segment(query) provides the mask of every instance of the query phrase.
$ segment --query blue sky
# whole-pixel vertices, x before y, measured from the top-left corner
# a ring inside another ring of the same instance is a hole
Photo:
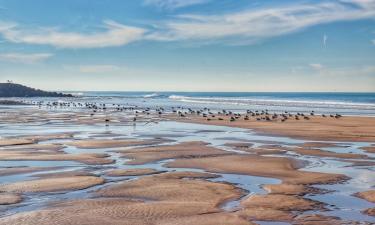
[[[35,0],[31,1],[17,0],[0,0],[0,82],[8,80],[48,90],[188,91],[362,91],[375,92],[375,0],[272,1],[268,0],[139,0],[130,1],[116,0]]]

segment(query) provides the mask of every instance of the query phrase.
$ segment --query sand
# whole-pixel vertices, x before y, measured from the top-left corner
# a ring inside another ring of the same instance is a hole
[[[287,151],[280,148],[273,145],[263,145],[256,148],[251,147],[255,144],[251,143],[245,142],[236,142],[234,143],[226,143],[225,146],[233,148],[233,149],[241,151],[246,152],[253,154],[264,155],[283,154]]]
[[[244,200],[241,203],[242,208],[236,213],[241,216],[252,220],[269,221],[292,221],[295,216],[295,213],[310,210],[314,210],[321,209],[322,205],[321,203],[299,197],[298,196],[288,195],[275,194],[261,195],[255,194],[248,197]]]
[[[75,170],[73,171],[69,171],[55,172],[45,173],[37,174],[33,175],[33,177],[44,178],[60,178],[65,177],[82,176],[95,176],[95,175],[89,172],[82,170]]]
[[[226,143],[225,146],[237,149],[247,149],[251,148],[254,144],[253,143],[245,142],[229,142],[231,143]]]
[[[248,149],[242,150],[249,153],[260,155],[271,155],[284,154],[288,151],[285,150],[277,149],[259,148],[250,148]]]
[[[294,217],[294,215],[290,212],[289,212],[278,210],[268,208],[264,208],[258,207],[260,208],[244,208],[235,213],[241,217],[242,217],[252,221],[292,221]]]
[[[375,216],[375,208],[368,208],[370,209],[363,210],[362,213],[370,216]]]
[[[156,225],[255,225],[255,223],[252,223],[243,218],[243,217],[236,214],[222,213],[210,213],[208,214],[197,215],[180,218],[164,220],[156,223]]]
[[[225,173],[244,174],[256,176],[270,177],[280,179],[285,183],[292,184],[321,184],[334,183],[348,179],[345,175],[303,171],[297,170],[301,166],[301,162],[297,160],[285,157],[270,157],[246,155],[231,155],[227,156],[223,156],[199,158],[187,159],[178,159],[167,164],[168,167],[183,168],[196,168],[205,170],[210,172]]]
[[[104,179],[99,177],[91,176],[71,176],[73,177],[50,178],[39,179],[35,180],[23,181],[7,184],[0,185],[0,192],[22,193],[27,192],[58,192],[76,190],[84,189],[90,187],[104,183]]]
[[[354,194],[355,197],[361,198],[370,202],[375,203],[375,190],[368,190],[370,191],[359,192]],[[370,208],[362,211],[362,213],[371,216],[375,216],[375,208]]]
[[[320,190],[315,188],[309,187],[305,185],[287,184],[268,184],[262,186],[264,190],[271,194],[275,194],[294,195],[304,195],[310,193],[315,193],[320,192]]]
[[[40,135],[11,138],[18,141],[0,143],[0,160],[52,160],[74,161],[90,164],[106,164],[114,162],[105,154],[66,154],[60,151],[64,145],[37,143],[38,141],[58,139],[71,139],[66,144],[82,148],[115,148],[123,157],[131,159],[128,164],[141,164],[168,159],[177,159],[168,163],[169,167],[182,167],[203,169],[208,173],[184,172],[164,172],[151,169],[124,169],[108,170],[106,176],[146,176],[130,180],[111,183],[94,193],[93,199],[85,199],[55,203],[43,209],[19,213],[0,218],[0,224],[61,225],[68,224],[87,225],[91,224],[152,225],[187,224],[212,225],[253,224],[247,220],[285,221],[295,224],[338,224],[342,222],[337,218],[318,215],[297,216],[300,212],[308,210],[319,210],[323,208],[323,204],[301,197],[310,193],[315,194],[321,190],[310,187],[314,184],[326,184],[339,182],[348,179],[345,175],[311,172],[299,170],[305,165],[302,161],[285,157],[261,156],[271,154],[282,154],[291,149],[304,155],[339,158],[345,160],[364,159],[366,155],[329,152],[318,148],[331,147],[344,147],[340,141],[365,141],[374,140],[374,120],[348,117],[338,119],[313,117],[308,121],[265,122],[249,121],[208,121],[197,117],[192,120],[188,115],[187,122],[205,123],[248,128],[252,128],[261,133],[302,138],[315,141],[304,143],[295,148],[280,146],[278,142],[264,141],[265,145],[258,147],[247,141],[227,144],[226,146],[253,154],[238,154],[217,149],[202,142],[185,142],[179,144],[126,149],[121,147],[159,144],[167,141],[159,139],[140,140],[136,139],[106,139],[97,135],[96,139],[72,140],[74,134],[52,134],[47,137]],[[0,198],[1,205],[1,195],[11,195],[15,200],[19,193],[34,192],[64,192],[87,188],[104,183],[104,179],[92,175],[89,171],[95,167],[89,169],[36,175],[39,179],[0,185]],[[220,176],[213,173],[223,173],[244,174],[281,179],[282,183],[262,186],[269,194],[247,196],[240,201],[242,207],[231,212],[224,212],[221,206],[229,200],[237,200],[244,196],[245,192],[231,184],[204,180]],[[50,115],[41,113],[33,116],[24,115],[23,120],[47,122],[52,119],[72,124],[104,124],[104,115],[96,115],[94,120],[84,114],[72,114]],[[9,174],[25,173],[39,169],[8,168],[0,173]],[[358,193],[363,198],[373,202],[373,193]],[[120,123],[124,118],[110,115],[111,123]],[[372,216],[375,210],[371,208],[362,212]],[[211,130],[201,130],[199,134],[204,135]],[[20,123],[14,116],[14,122]],[[326,140],[335,142],[322,142]]]
[[[307,155],[323,157],[327,157],[345,159],[365,159],[369,157],[366,155],[361,154],[345,153],[340,153],[328,151],[321,150],[319,149],[301,148],[292,148],[291,150],[299,154],[303,155]]]
[[[220,175],[209,173],[194,172],[186,171],[182,171],[178,172],[173,172],[163,173],[156,176],[158,177],[170,179],[180,179],[184,178],[197,179],[204,179],[215,178],[220,177]]]
[[[287,211],[305,211],[310,210],[317,209],[321,207],[321,203],[290,195],[286,195],[273,194],[269,195],[252,195],[246,199],[241,202],[241,205],[246,208],[264,208],[276,210]]]
[[[366,147],[361,147],[360,149],[364,150],[366,152],[371,153],[375,153],[375,146],[370,146]]]
[[[165,117],[177,121],[185,122],[207,124],[227,126],[253,129],[261,133],[281,136],[285,136],[307,140],[322,141],[350,141],[375,142],[375,117],[354,117],[346,116],[339,119],[331,118],[325,118],[318,116],[310,117],[310,120],[298,120],[290,119],[284,122],[276,121],[257,121],[253,118],[247,121],[242,119],[232,122],[229,121],[229,117],[223,116],[224,120],[212,119],[209,121],[205,118],[194,115],[187,115],[187,117],[181,118],[176,115],[173,115]]]
[[[154,176],[143,177],[138,179],[125,182],[107,187],[101,190],[97,191],[96,195],[102,197],[126,197],[132,199],[144,199],[156,201],[183,202],[195,203],[199,207],[201,205],[210,206],[214,209],[224,202],[231,199],[237,199],[243,195],[243,191],[229,184],[212,182],[204,180],[194,179],[179,179],[154,175]]]
[[[354,196],[364,199],[370,202],[375,203],[375,190],[368,190],[370,191],[359,192],[354,194]]]
[[[334,225],[353,224],[357,224],[346,221],[344,221],[340,220],[340,218],[332,216],[328,216],[316,214],[311,214],[313,215],[302,215],[295,218],[296,224],[303,225]]]
[[[203,142],[184,142],[179,144],[173,145],[169,145],[149,147],[141,148],[135,148],[127,150],[119,151],[117,152],[121,152],[123,157],[130,159],[131,160],[125,163],[131,165],[136,165],[148,163],[167,159],[184,158],[188,158],[203,157],[217,155],[227,155],[231,153],[208,146]]]
[[[0,160],[13,161],[17,160],[20,161],[24,160],[33,161],[77,161],[83,163],[92,165],[107,164],[113,163],[113,159],[105,158],[109,156],[105,154],[89,153],[75,154],[53,153],[41,152],[19,151],[0,151]]]
[[[140,169],[119,169],[111,170],[107,172],[106,173],[107,176],[138,176],[155,174],[163,172],[164,171],[159,171],[154,169],[146,168],[142,168]]]
[[[346,146],[339,143],[325,142],[306,142],[304,143],[299,145],[300,147],[307,148],[318,148],[335,147],[346,147]]]
[[[67,142],[64,144],[74,146],[78,148],[90,149],[91,148],[108,148],[123,147],[141,145],[146,145],[156,143],[160,143],[160,140],[154,140],[156,139],[150,140],[146,140],[126,139],[119,140],[115,139],[87,139],[83,140],[78,140],[70,142]]]
[[[184,177],[189,176],[194,177],[207,176],[201,173],[193,174],[193,172],[186,173],[176,172],[175,174],[171,172],[162,174],[154,175],[112,185],[104,188],[96,192],[96,198],[63,202],[52,205],[48,209],[25,212],[16,214],[6,217],[0,218],[0,225],[19,225],[23,224],[34,225],[69,225],[73,224],[88,225],[104,224],[123,225],[186,225],[190,224],[211,225],[230,225],[234,224],[243,225],[252,225],[252,223],[234,213],[228,213],[222,212],[218,207],[227,200],[240,198],[243,194],[242,190],[237,188],[232,185],[224,183],[218,183],[197,179],[182,179],[174,177]],[[147,201],[145,202],[138,200],[127,200],[124,198],[133,199],[143,199]],[[170,176],[165,176],[165,174],[170,174]]]
[[[65,147],[61,144],[25,144],[23,145],[17,145],[8,147],[4,147],[0,149],[2,150],[6,150],[6,151],[10,150],[17,151],[19,150],[24,151],[29,150],[27,151],[31,151],[50,152],[55,152],[59,151]]]
[[[22,201],[22,197],[16,194],[2,193],[0,193],[0,205],[7,205],[14,204],[18,203]]]
[[[71,132],[68,132],[64,133],[51,133],[36,135],[29,135],[19,136],[19,138],[22,138],[34,141],[34,142],[38,142],[51,140],[64,139],[69,139],[73,138],[75,133]]]
[[[33,144],[34,142],[33,140],[23,139],[19,139],[11,138],[13,139],[4,138],[0,138],[0,147],[9,146],[20,145]]]
[[[199,204],[199,208],[195,203],[165,202],[160,202],[146,203],[138,201],[131,201],[122,199],[112,198],[110,199],[100,199],[80,200],[61,203],[55,205],[49,209],[20,213],[11,216],[0,218],[0,225],[86,225],[100,225],[104,224],[119,225],[148,225],[163,224],[184,225],[191,224],[214,225],[231,225],[235,224],[242,225],[250,225],[253,223],[247,222],[240,218],[222,213],[219,214],[209,206]],[[209,220],[205,220],[209,217]]]
[[[57,168],[45,167],[11,167],[7,168],[1,168],[0,171],[0,176],[5,176],[19,174],[27,173],[31,173],[41,171],[46,171],[54,169],[56,169]]]

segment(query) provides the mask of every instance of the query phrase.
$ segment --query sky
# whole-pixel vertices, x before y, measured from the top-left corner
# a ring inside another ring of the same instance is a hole
[[[8,80],[46,90],[88,91],[207,91],[324,92],[375,92],[375,0],[283,0],[108,0],[0,0],[0,83]]]

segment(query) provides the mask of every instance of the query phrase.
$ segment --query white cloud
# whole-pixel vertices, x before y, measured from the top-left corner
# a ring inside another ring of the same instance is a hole
[[[17,25],[8,23],[6,24],[0,25],[0,32],[7,41],[18,43],[49,45],[61,48],[96,48],[117,46],[121,46],[141,39],[145,31],[144,29],[140,28],[127,26],[111,21],[104,21],[104,25],[106,30],[105,32],[98,32],[87,34],[83,33],[67,32],[58,31],[58,30],[50,28],[40,28],[32,30],[22,30]]]
[[[15,53],[2,53],[4,54],[0,54],[0,61],[3,61],[15,63],[20,63],[31,64],[43,61],[53,56],[53,54],[47,53],[37,53],[33,54]]]
[[[375,76],[375,66],[370,65],[366,65],[353,67],[327,67],[320,64],[310,64],[310,67],[318,72],[320,76],[325,77],[352,77]]]
[[[147,36],[148,39],[164,41],[183,40],[222,40],[230,39],[231,41],[236,40],[243,42],[252,41],[286,34],[298,31],[305,28],[316,25],[339,21],[355,20],[367,18],[373,18],[375,15],[375,0],[352,0],[350,1],[326,2],[310,4],[296,4],[283,7],[273,7],[247,10],[240,12],[218,15],[206,15],[192,14],[178,15],[172,20],[164,22],[160,29],[152,33]]]
[[[121,46],[139,40],[168,41],[192,41],[187,44],[196,43],[205,44],[215,42],[222,42],[234,45],[252,44],[256,41],[299,31],[315,25],[324,24],[333,22],[375,18],[375,0],[339,0],[305,4],[297,3],[291,3],[285,6],[273,6],[265,8],[256,8],[233,13],[211,15],[193,14],[177,15],[170,20],[158,21],[149,26],[153,28],[146,29],[138,27],[127,26],[113,21],[104,21],[104,30],[89,33],[75,32],[67,32],[54,28],[40,28],[26,29],[22,26],[12,23],[0,23],[0,34],[7,41],[15,43],[50,45],[59,48],[71,48],[75,49],[86,48],[95,48]],[[205,2],[209,0],[144,0],[145,4],[159,7],[172,9]],[[323,43],[327,44],[327,36],[323,36]],[[375,40],[371,41],[375,44]]]
[[[310,63],[309,65],[313,70],[320,71],[325,68],[324,67],[322,64],[316,63]]]
[[[0,32],[4,32],[15,27],[16,25],[15,23],[11,22],[6,22],[0,21]]]
[[[201,4],[208,2],[210,0],[144,0],[144,5],[149,6],[155,6],[162,9],[173,10],[179,8],[181,8],[194,5]]]
[[[121,69],[117,66],[113,65],[82,65],[78,68],[80,72],[85,73],[102,73],[111,72]]]

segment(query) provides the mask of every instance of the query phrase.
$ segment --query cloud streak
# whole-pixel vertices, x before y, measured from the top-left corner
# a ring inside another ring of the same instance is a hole
[[[0,35],[8,42],[39,45],[49,45],[58,48],[85,49],[123,46],[136,41],[146,40],[157,41],[178,41],[196,43],[250,44],[260,40],[293,33],[316,25],[342,21],[348,21],[375,18],[375,0],[339,0],[305,4],[296,3],[285,6],[252,9],[238,12],[212,15],[192,14],[179,14],[167,20],[157,21],[147,29],[138,27],[124,25],[110,20],[104,21],[104,29],[89,33],[77,32],[65,32],[55,28],[43,28],[27,29],[15,23],[0,23]],[[145,0],[145,4],[166,8],[177,8],[195,4],[200,4],[208,0]],[[323,36],[323,45],[327,43],[327,36]]]
[[[161,9],[172,10],[176,9],[190,6],[195,5],[206,3],[211,0],[144,0],[144,5],[149,6],[156,6],[156,7]]]
[[[2,53],[4,54],[0,54],[0,61],[2,61],[16,63],[32,64],[44,61],[53,56],[53,54],[47,53],[37,53],[33,54],[15,53]]]
[[[321,71],[325,68],[322,64],[316,63],[310,63],[309,65],[313,70],[317,71]]]
[[[164,41],[187,40],[218,40],[233,39],[250,41],[288,34],[294,32],[316,25],[340,21],[346,21],[370,18],[375,16],[375,0],[347,0],[349,1],[328,2],[309,4],[298,4],[281,7],[266,8],[254,10],[247,10],[240,12],[218,15],[210,15],[188,14],[176,16],[174,20],[164,22],[162,29],[148,35],[149,39]]]
[[[78,68],[81,73],[104,73],[111,72],[121,69],[117,66],[113,65],[82,65]]]
[[[96,32],[88,34],[71,32],[64,32],[50,28],[40,28],[33,31],[20,29],[17,24],[0,24],[0,32],[6,40],[15,43],[20,43],[44,45],[50,45],[59,48],[71,48],[75,49],[88,48],[98,48],[120,46],[139,40],[144,34],[145,30],[141,28],[126,26],[109,20],[104,22],[105,32]]]

